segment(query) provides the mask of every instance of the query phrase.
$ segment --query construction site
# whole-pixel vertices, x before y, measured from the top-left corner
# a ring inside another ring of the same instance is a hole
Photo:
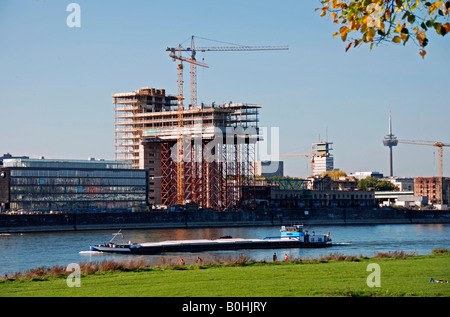
[[[197,61],[195,52],[281,50],[286,50],[286,47],[260,46],[256,47],[242,46],[210,47],[196,48],[193,36],[189,47],[166,48],[170,58],[177,63],[177,80],[178,92],[177,96],[166,94],[165,89],[143,88],[130,92],[113,94],[113,101],[115,112],[115,160],[131,161],[133,168],[148,169],[150,174],[149,193],[149,203],[159,205],[170,206],[192,204],[205,208],[220,210],[237,208],[242,194],[242,187],[252,180],[255,172],[255,146],[259,139],[258,116],[261,105],[229,102],[225,104],[197,104],[197,82],[196,67],[210,67],[202,62]],[[186,105],[183,89],[183,78],[184,64],[190,64],[190,103]]]
[[[262,105],[236,104],[191,106],[179,109],[180,105],[178,97],[166,95],[164,89],[143,88],[134,92],[113,94],[113,100],[115,107],[115,150],[116,160],[131,161],[134,168],[146,169],[150,172],[149,195],[149,202],[159,205],[172,206],[180,204],[194,203],[201,207],[217,209],[235,208],[241,194],[242,186],[254,177],[255,144],[258,140],[258,112]]]

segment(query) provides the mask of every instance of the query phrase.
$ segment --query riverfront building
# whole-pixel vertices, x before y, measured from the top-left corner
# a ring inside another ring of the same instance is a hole
[[[440,205],[440,206],[449,204],[450,196],[450,178],[446,177],[415,177],[414,180],[414,196],[427,196],[430,203]]]
[[[254,105],[238,103],[189,105],[184,106],[181,98],[167,95],[164,89],[158,89],[145,87],[131,92],[112,94],[115,114],[115,147],[116,160],[130,162],[133,168],[148,169],[150,174],[149,199],[151,204],[170,206],[194,203],[203,208],[224,209],[237,208],[242,195],[242,188],[255,174],[256,143],[259,139],[258,116],[261,105]]]
[[[261,179],[255,181],[252,185],[244,187],[244,198],[243,202],[248,206],[253,207],[259,207],[264,206],[294,208],[299,207],[317,208],[322,207],[371,207],[375,206],[375,191],[367,191],[357,190],[351,187],[345,188],[339,185],[333,186],[326,186],[319,189],[311,189],[311,180],[295,179],[281,179],[267,180]]]
[[[33,211],[92,211],[115,210],[129,210],[136,207],[145,208],[148,204],[148,171],[144,170],[132,169],[131,163],[114,161],[98,160],[93,159],[87,160],[60,160],[38,159],[3,159],[3,165],[0,169],[0,201],[1,211],[16,211],[20,210]]]

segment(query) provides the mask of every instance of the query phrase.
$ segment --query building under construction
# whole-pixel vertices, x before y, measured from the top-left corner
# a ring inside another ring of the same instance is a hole
[[[448,205],[450,200],[450,178],[446,177],[415,177],[414,180],[414,196],[427,196],[429,202],[433,204],[444,205]]]
[[[128,161],[132,163],[133,168],[145,169],[149,170],[149,203],[158,205],[173,206],[179,204],[194,203],[204,208],[211,208],[219,210],[238,208],[242,193],[242,188],[254,177],[256,156],[255,149],[258,138],[258,112],[262,105],[237,104],[230,102],[226,104],[193,106],[179,108],[178,97],[165,94],[165,89],[144,88],[132,92],[112,94],[115,112],[115,159]]]

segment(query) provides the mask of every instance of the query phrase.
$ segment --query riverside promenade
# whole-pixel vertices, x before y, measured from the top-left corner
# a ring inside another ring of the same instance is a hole
[[[450,211],[432,210],[417,210],[386,208],[344,208],[292,209],[274,209],[270,209],[230,211],[197,210],[171,211],[154,210],[146,212],[84,212],[80,213],[32,214],[18,215],[0,214],[0,233],[60,231],[74,231],[91,230],[173,228],[234,227],[245,226],[276,226],[290,224],[319,225],[351,225],[374,224],[450,224]]]

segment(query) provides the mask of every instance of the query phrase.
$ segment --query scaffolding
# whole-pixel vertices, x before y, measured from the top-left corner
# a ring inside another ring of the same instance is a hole
[[[178,112],[178,97],[167,95],[163,89],[143,88],[130,93],[113,94],[113,101],[115,112],[115,160],[124,160],[132,163],[133,168],[148,169],[150,174],[149,196],[150,202],[167,206],[175,206],[179,201],[177,183],[178,166],[183,165],[182,173],[184,188],[182,188],[183,203],[195,203],[204,208],[210,208],[218,210],[238,208],[242,193],[242,188],[252,180],[255,174],[256,144],[259,140],[259,109],[263,106],[238,103],[233,103],[189,106]],[[177,164],[179,159],[183,159],[183,164]],[[181,146],[182,158],[176,155],[180,153]],[[179,127],[180,118],[182,123]]]

